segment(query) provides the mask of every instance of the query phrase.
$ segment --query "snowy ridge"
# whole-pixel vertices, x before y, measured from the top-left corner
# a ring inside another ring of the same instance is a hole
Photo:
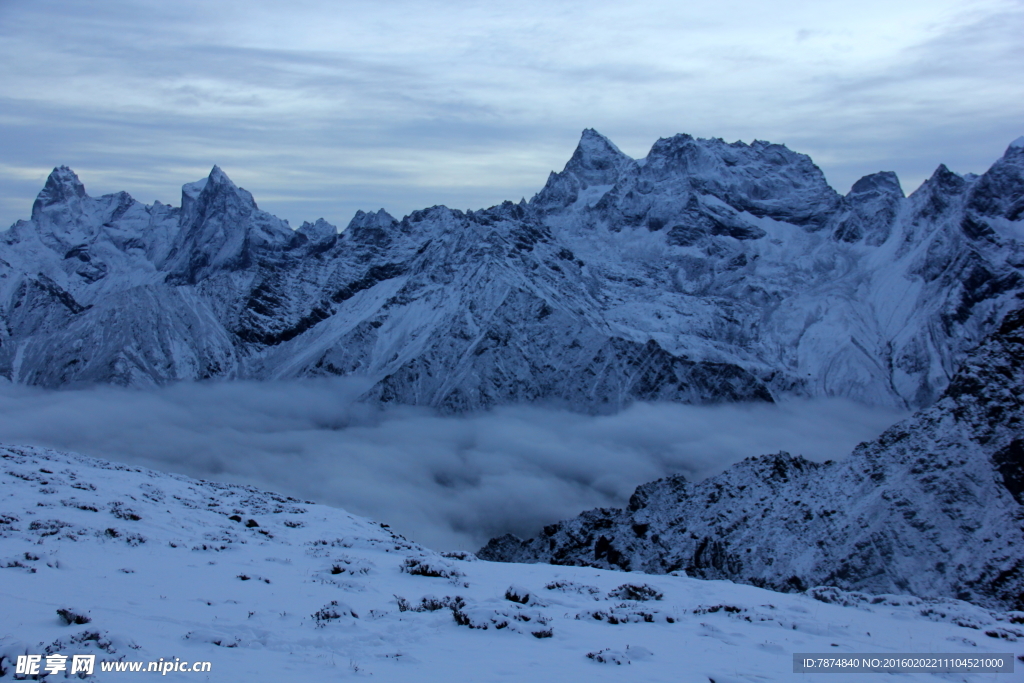
[[[41,448],[0,446],[0,681],[14,678],[13,661],[18,654],[95,654],[99,661],[210,661],[209,681],[372,677],[383,681],[622,680],[623,673],[647,681],[793,680],[793,652],[959,652],[971,655],[1010,651],[1023,657],[1024,613],[990,611],[960,601],[852,593],[824,587],[789,595],[732,583],[584,568],[490,563],[466,554],[439,555],[391,533],[386,526],[338,510],[243,486],[210,483]],[[193,673],[170,674],[167,680],[206,680]],[[906,680],[932,680],[931,676],[909,673]],[[799,681],[819,681],[817,675],[799,674]],[[94,681],[115,680],[97,670]]]
[[[342,232],[322,219],[295,230],[258,208],[252,196],[215,167],[207,179],[183,186],[181,207],[141,204],[124,193],[91,198],[70,168],[55,168],[33,207],[31,220],[17,222],[0,240],[0,374],[14,382],[47,386],[99,383],[145,386],[179,380],[353,375],[367,379],[367,399],[432,406],[451,413],[522,401],[547,401],[584,411],[614,411],[636,399],[693,402],[775,400],[789,396],[844,396],[875,405],[922,408],[937,399],[966,353],[993,329],[1024,284],[1024,148],[1014,145],[982,176],[960,176],[943,167],[908,198],[893,173],[876,173],[859,180],[845,197],[834,192],[810,158],[770,142],[730,143],[681,135],[657,141],[644,160],[632,160],[596,131],[587,130],[566,166],[530,201],[467,212],[433,206],[397,220],[383,211],[357,214]]]
[[[971,354],[937,403],[890,428],[875,441],[860,444],[847,459],[821,464],[784,453],[745,459],[719,475],[694,484],[679,475],[639,486],[626,509],[594,509],[574,519],[549,525],[535,538],[524,542],[511,535],[492,540],[478,555],[486,559],[642,570],[657,573],[683,570],[696,577],[726,578],[781,590],[802,590],[818,583],[866,592],[901,592],[930,597],[955,597],[990,606],[1024,610],[1024,406],[1019,395],[1024,382],[1024,307],[1009,314],[995,334]]]

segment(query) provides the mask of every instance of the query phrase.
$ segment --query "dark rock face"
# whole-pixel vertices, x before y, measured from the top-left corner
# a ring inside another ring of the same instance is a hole
[[[220,271],[244,270],[251,268],[264,252],[282,251],[292,242],[293,232],[276,218],[259,210],[251,194],[235,185],[216,165],[198,193],[183,191],[182,204],[182,226],[164,266],[167,271],[166,281],[173,285],[189,284],[194,285]]]
[[[896,175],[891,172],[883,172],[863,177],[856,182],[848,195],[841,200],[840,208],[833,220],[835,224],[833,231],[833,239],[849,243],[857,243],[862,241],[871,246],[879,246],[888,240],[899,212],[901,202],[904,196]]]
[[[996,332],[969,356],[938,403],[887,430],[874,442],[861,444],[845,461],[820,464],[783,453],[748,459],[717,476],[695,484],[677,476],[639,486],[625,510],[599,509],[546,528],[541,536],[525,541],[508,536],[493,540],[477,554],[483,559],[593,566],[660,573],[681,570],[701,578],[724,578],[785,591],[823,585],[879,593],[891,592],[953,597],[1008,609],[1024,609],[1024,403],[1024,307],[1008,314]]]
[[[1018,503],[1024,505],[1024,440],[1016,439],[992,456],[992,460],[1002,479],[1002,483]]]
[[[702,402],[746,400],[769,401],[790,396],[844,396],[874,405],[923,407],[937,400],[968,350],[989,334],[1023,288],[1024,250],[1020,237],[1024,153],[1015,145],[982,177],[962,177],[942,167],[912,196],[905,198],[894,173],[867,175],[841,198],[808,157],[771,142],[731,143],[679,135],[657,141],[645,159],[633,160],[594,130],[586,130],[570,160],[531,201],[464,213],[435,205],[398,220],[384,212],[358,213],[342,232],[322,219],[294,230],[267,213],[216,166],[206,179],[183,186],[181,206],[143,205],[124,193],[91,198],[70,168],[55,168],[33,207],[32,220],[17,222],[0,243],[0,374],[15,382],[54,387],[105,382],[144,385],[203,378],[285,378],[358,373],[373,384],[365,398],[462,411],[521,401],[548,401],[582,411],[614,411],[635,400]]]

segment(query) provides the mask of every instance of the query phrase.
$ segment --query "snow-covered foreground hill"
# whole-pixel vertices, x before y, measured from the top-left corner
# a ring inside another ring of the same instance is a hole
[[[803,594],[783,594],[728,582],[585,568],[483,562],[471,556],[446,557],[409,542],[381,525],[338,510],[246,487],[211,483],[39,448],[4,447],[0,457],[0,680],[14,677],[14,657],[25,654],[95,654],[99,660],[211,662],[210,673],[169,673],[167,680],[298,681],[373,677],[375,681],[670,681],[674,683],[836,679],[826,675],[792,673],[792,653],[1003,652],[1024,653],[1024,613],[995,613],[963,602],[896,596],[871,596],[818,588]],[[99,672],[92,680],[130,680],[140,674]],[[942,680],[992,680],[994,675],[942,675]],[[933,680],[932,674],[907,674],[903,680]]]

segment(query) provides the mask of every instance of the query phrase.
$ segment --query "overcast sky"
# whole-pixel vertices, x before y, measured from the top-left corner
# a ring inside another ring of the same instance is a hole
[[[843,194],[860,175],[894,169],[910,192],[941,162],[960,172],[983,172],[1024,129],[1024,0],[781,0],[651,1],[551,0],[411,2],[403,0],[169,1],[139,0],[0,0],[0,227],[29,215],[32,201],[52,166],[66,164],[77,170],[91,195],[127,190],[140,201],[179,204],[181,184],[201,178],[217,163],[265,209],[297,224],[322,216],[343,228],[356,209],[385,208],[396,215],[441,202],[463,210],[531,196],[570,157],[582,128],[595,127],[632,156],[643,157],[657,138],[684,132],[702,137],[779,142],[810,155]]]

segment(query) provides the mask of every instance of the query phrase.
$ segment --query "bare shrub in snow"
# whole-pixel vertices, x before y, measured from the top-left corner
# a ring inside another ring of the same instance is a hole
[[[340,619],[345,616],[350,616],[353,618],[358,618],[358,614],[346,605],[342,605],[336,600],[332,600],[331,602],[312,614],[314,620],[317,628],[323,628],[332,621]]]
[[[405,559],[401,567],[401,571],[412,575],[443,578],[454,580],[461,578],[464,574],[453,567],[443,564],[429,561],[424,558],[410,558]]]
[[[90,623],[92,618],[87,615],[89,614],[70,608],[64,607],[56,610],[56,611],[62,622],[66,625],[78,624],[79,625]]]
[[[601,663],[620,665],[625,664],[631,664],[630,659],[623,652],[607,648],[592,652],[587,653],[586,657],[596,662]]]
[[[623,584],[609,592],[608,597],[636,601],[662,600],[663,594],[647,584]]]

